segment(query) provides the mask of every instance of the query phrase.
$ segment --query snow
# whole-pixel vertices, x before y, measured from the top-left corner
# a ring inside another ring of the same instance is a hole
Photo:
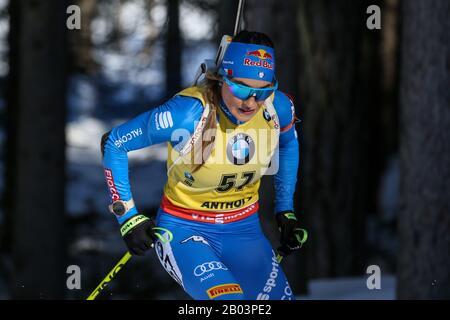
[[[382,215],[384,220],[389,221],[395,219],[398,211],[399,206],[400,180],[400,165],[399,160],[397,154],[389,159],[387,167],[381,179],[380,187],[379,200]]]
[[[70,214],[80,215],[90,212],[109,213],[107,209],[109,198],[106,187],[101,160],[100,142],[103,134],[108,131],[111,124],[92,117],[80,117],[77,121],[69,122],[66,127],[67,150],[66,148],[68,180],[66,191],[67,209]],[[134,199],[138,207],[149,207],[158,206],[162,193],[162,189],[166,180],[166,170],[167,148],[165,144],[161,144],[128,153],[130,174],[129,173]],[[117,119],[111,122],[116,125],[125,121],[125,119]]]
[[[381,288],[377,289],[369,290],[366,285],[367,277],[354,277],[330,279],[319,279],[310,281],[308,285],[309,293],[308,295],[300,295],[295,298],[299,300],[393,300],[397,297],[395,293],[396,287],[396,278],[392,275],[381,275]]]
[[[158,28],[162,28],[165,23],[166,23],[167,17],[167,8],[163,1],[155,1],[156,5],[153,8],[150,13],[150,16],[153,22],[156,26]]]
[[[9,16],[7,15],[0,20],[0,55],[3,59],[0,59],[0,77],[5,77],[9,72],[9,63],[7,54],[9,47],[7,39],[9,32]],[[9,4],[9,0],[0,0],[0,11],[7,11],[7,5]]]
[[[115,126],[125,122],[128,119],[117,119],[107,123],[96,118],[90,117],[83,117],[75,121],[68,123],[66,127],[66,136],[68,148],[67,151],[67,159],[70,163],[83,164],[101,164],[101,160],[100,143],[102,135],[111,129],[111,123]],[[128,153],[128,158],[131,164],[136,164],[153,160],[160,161],[166,161],[167,157],[167,148],[165,144],[158,144],[150,147],[134,151]]]
[[[192,85],[197,70],[200,65],[206,58],[213,59],[215,56],[217,48],[215,44],[210,42],[206,42],[197,42],[192,44],[183,51],[182,62],[182,78],[183,86],[188,86]]]
[[[94,114],[93,113],[96,107],[99,103],[99,95],[95,84],[93,79],[85,75],[76,74],[71,76],[68,80],[68,85],[67,92],[69,93],[67,97],[67,106],[69,114],[67,119],[70,121],[84,115]]]
[[[210,31],[213,30],[214,24],[216,17],[212,14],[204,12],[203,10],[188,2],[181,2],[180,9],[180,28],[184,39],[189,40],[197,40],[206,39],[211,40],[214,34]]]

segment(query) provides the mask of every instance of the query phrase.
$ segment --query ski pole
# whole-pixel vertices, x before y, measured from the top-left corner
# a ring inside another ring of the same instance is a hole
[[[130,259],[133,256],[127,251],[125,254],[108,274],[96,288],[88,297],[86,300],[94,300],[98,295],[108,284],[117,274]],[[153,230],[160,230],[165,231],[168,235],[168,239],[166,239],[159,233],[155,232],[155,236],[157,236],[159,240],[164,243],[171,241],[173,237],[172,233],[168,230],[164,228],[158,227],[154,227]],[[151,246],[153,249],[154,245],[152,242]]]
[[[128,261],[132,256],[129,252],[126,252],[126,253],[115,266],[102,281],[97,287],[89,296],[86,300],[94,300],[98,295],[116,275]]]
[[[233,36],[237,36],[236,35],[240,30],[242,19],[243,9],[244,11],[245,0],[239,0],[237,13],[235,22],[235,26]]]

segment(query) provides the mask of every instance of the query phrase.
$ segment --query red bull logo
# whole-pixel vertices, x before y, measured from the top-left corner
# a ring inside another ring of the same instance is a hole
[[[246,55],[249,56],[254,56],[264,60],[267,59],[273,60],[273,56],[269,53],[263,49],[259,49],[257,50],[248,52]]]
[[[256,50],[247,52],[246,56],[255,57],[259,60],[255,61],[250,58],[244,58],[243,65],[246,66],[253,66],[266,68],[272,70],[273,70],[273,63],[268,62],[267,60],[272,60],[273,62],[273,56],[269,53],[263,49],[260,49]]]
[[[257,61],[253,61],[249,58],[245,58],[243,64],[245,66],[253,66],[266,68],[272,70],[273,70],[273,64],[272,64],[267,61],[261,59]]]

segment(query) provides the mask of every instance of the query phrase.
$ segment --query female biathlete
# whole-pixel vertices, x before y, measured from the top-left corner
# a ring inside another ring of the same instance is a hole
[[[301,240],[294,234],[297,224],[293,203],[299,159],[299,149],[295,127],[296,118],[292,101],[279,90],[275,74],[275,58],[273,42],[266,34],[242,30],[232,39],[216,72],[208,72],[205,78],[196,86],[185,89],[163,104],[113,129],[104,135],[101,142],[105,175],[112,202],[110,208],[121,226],[121,233],[131,254],[142,255],[154,245],[161,263],[168,272],[193,299],[294,299],[293,293],[270,244],[261,229],[258,213],[258,191],[262,174],[274,174],[275,191],[274,198],[276,219],[281,233],[281,247],[277,250],[286,256],[301,246]],[[133,200],[129,182],[127,152],[168,141],[168,178],[155,222],[139,212]]]

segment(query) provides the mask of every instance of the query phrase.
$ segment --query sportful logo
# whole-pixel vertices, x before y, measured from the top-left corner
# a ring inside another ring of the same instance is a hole
[[[169,128],[173,126],[173,121],[172,116],[170,111],[163,111],[165,112],[160,112],[155,114],[155,118],[156,128],[157,130]]]
[[[226,266],[220,262],[216,261],[210,261],[212,262],[207,262],[197,266],[196,267],[194,270],[194,275],[198,277],[204,274],[205,273],[210,272],[214,270],[228,270]]]
[[[279,264],[276,257],[275,253],[273,251],[272,264],[272,269],[270,273],[266,283],[262,291],[264,291],[259,293],[256,299],[259,300],[269,300],[270,296],[269,294],[276,285],[276,280],[278,276],[279,270]]]

